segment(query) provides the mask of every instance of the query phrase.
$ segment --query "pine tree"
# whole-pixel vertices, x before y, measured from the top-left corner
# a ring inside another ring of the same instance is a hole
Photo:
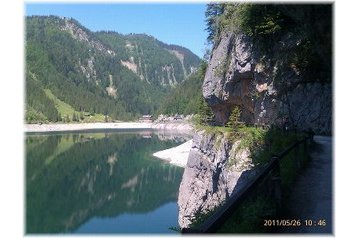
[[[218,21],[218,17],[223,13],[224,9],[224,4],[220,3],[208,3],[207,6],[205,13],[206,20],[205,20],[207,28],[205,30],[209,31],[208,32],[208,36],[207,38],[208,42],[212,43],[217,35],[218,33],[219,22]]]
[[[62,117],[60,112],[58,112],[57,118],[56,122],[57,120],[57,122],[62,121]]]
[[[67,124],[68,123],[70,122],[70,118],[69,115],[66,115],[64,120]]]
[[[213,123],[214,119],[214,114],[210,107],[209,107],[207,103],[202,96],[200,100],[199,111],[199,118],[200,124],[206,125],[210,125]]]
[[[81,109],[80,116],[80,120],[84,120],[85,116],[84,118],[84,113]]]
[[[78,121],[78,117],[76,113],[74,112],[72,117],[72,121]]]
[[[227,125],[233,129],[233,131],[237,131],[237,130],[241,124],[240,119],[241,114],[241,110],[240,110],[239,106],[235,106],[232,111],[230,115],[229,120],[227,124]]]

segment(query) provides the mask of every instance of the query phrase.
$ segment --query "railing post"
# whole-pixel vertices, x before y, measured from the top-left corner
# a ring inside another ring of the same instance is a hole
[[[281,206],[281,181],[280,168],[279,157],[275,156],[273,156],[272,159],[275,162],[274,167],[272,171],[272,177],[271,179],[273,183],[273,187],[274,191],[273,192],[274,198],[276,202],[276,205],[279,209]]]

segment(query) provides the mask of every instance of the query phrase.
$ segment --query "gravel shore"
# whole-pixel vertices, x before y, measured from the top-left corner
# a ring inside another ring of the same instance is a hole
[[[27,124],[25,127],[25,132],[49,132],[54,131],[52,132],[61,131],[77,131],[81,130],[102,129],[151,129],[152,125],[152,123],[148,123],[128,122],[122,122],[118,123],[88,123],[66,124]]]
[[[97,129],[152,129],[156,130],[179,131],[192,131],[192,126],[186,123],[156,123],[134,122],[120,122],[118,123],[85,123],[63,124],[25,124],[25,132],[47,132],[70,131],[77,131]]]
[[[190,150],[192,146],[192,140],[190,140],[186,142],[176,147],[175,147],[157,152],[152,155],[156,157],[169,162],[170,163],[181,167],[185,167],[186,166],[189,155]]]

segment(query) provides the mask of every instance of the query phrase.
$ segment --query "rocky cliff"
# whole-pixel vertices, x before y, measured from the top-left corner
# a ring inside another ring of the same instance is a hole
[[[178,203],[179,207],[179,224],[181,228],[188,227],[199,214],[208,212],[219,205],[233,193],[240,189],[254,173],[253,166],[249,150],[240,146],[241,141],[231,142],[224,134],[213,134],[202,131],[195,134],[193,140],[192,148],[190,152],[187,165],[184,172],[179,191]]]
[[[332,129],[332,90],[331,79],[317,80],[314,75],[304,74],[304,70],[299,63],[288,63],[293,51],[297,49],[303,41],[300,37],[289,32],[283,36],[282,40],[272,45],[272,53],[267,53],[253,43],[252,37],[239,33],[226,32],[221,35],[212,52],[203,84],[203,95],[215,114],[216,122],[221,125],[226,123],[234,106],[238,105],[242,112],[242,120],[250,124],[280,124],[283,118],[289,117],[290,126],[302,130],[313,129],[316,133],[325,134],[330,134]]]
[[[238,106],[242,112],[240,120],[248,124],[282,125],[288,119],[289,127],[301,130],[312,130],[319,134],[330,134],[332,130],[332,116],[331,41],[332,31],[329,21],[331,10],[330,6],[302,5],[239,5],[221,5],[210,5],[207,21],[213,37],[213,47],[208,64],[202,88],[203,96],[215,114],[215,123],[221,125],[226,124],[234,107]],[[248,181],[250,177],[255,175],[250,152],[241,141],[232,142],[223,136],[200,132],[194,136],[193,144],[181,183],[178,202],[179,206],[179,223],[181,227],[188,227],[199,214],[212,210]],[[247,28],[238,29],[238,22]]]

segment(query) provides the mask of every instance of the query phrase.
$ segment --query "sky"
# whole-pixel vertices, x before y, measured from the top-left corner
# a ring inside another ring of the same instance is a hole
[[[109,30],[124,34],[135,33],[145,33],[153,36],[164,43],[184,46],[200,57],[204,55],[205,44],[207,35],[205,28],[204,14],[206,6],[204,3],[187,4],[183,3],[137,3],[133,4],[123,3],[108,3],[104,4],[92,3],[77,4],[69,3],[25,3],[25,16],[38,15],[53,15],[65,17],[71,17],[77,20],[84,26],[92,31]]]

